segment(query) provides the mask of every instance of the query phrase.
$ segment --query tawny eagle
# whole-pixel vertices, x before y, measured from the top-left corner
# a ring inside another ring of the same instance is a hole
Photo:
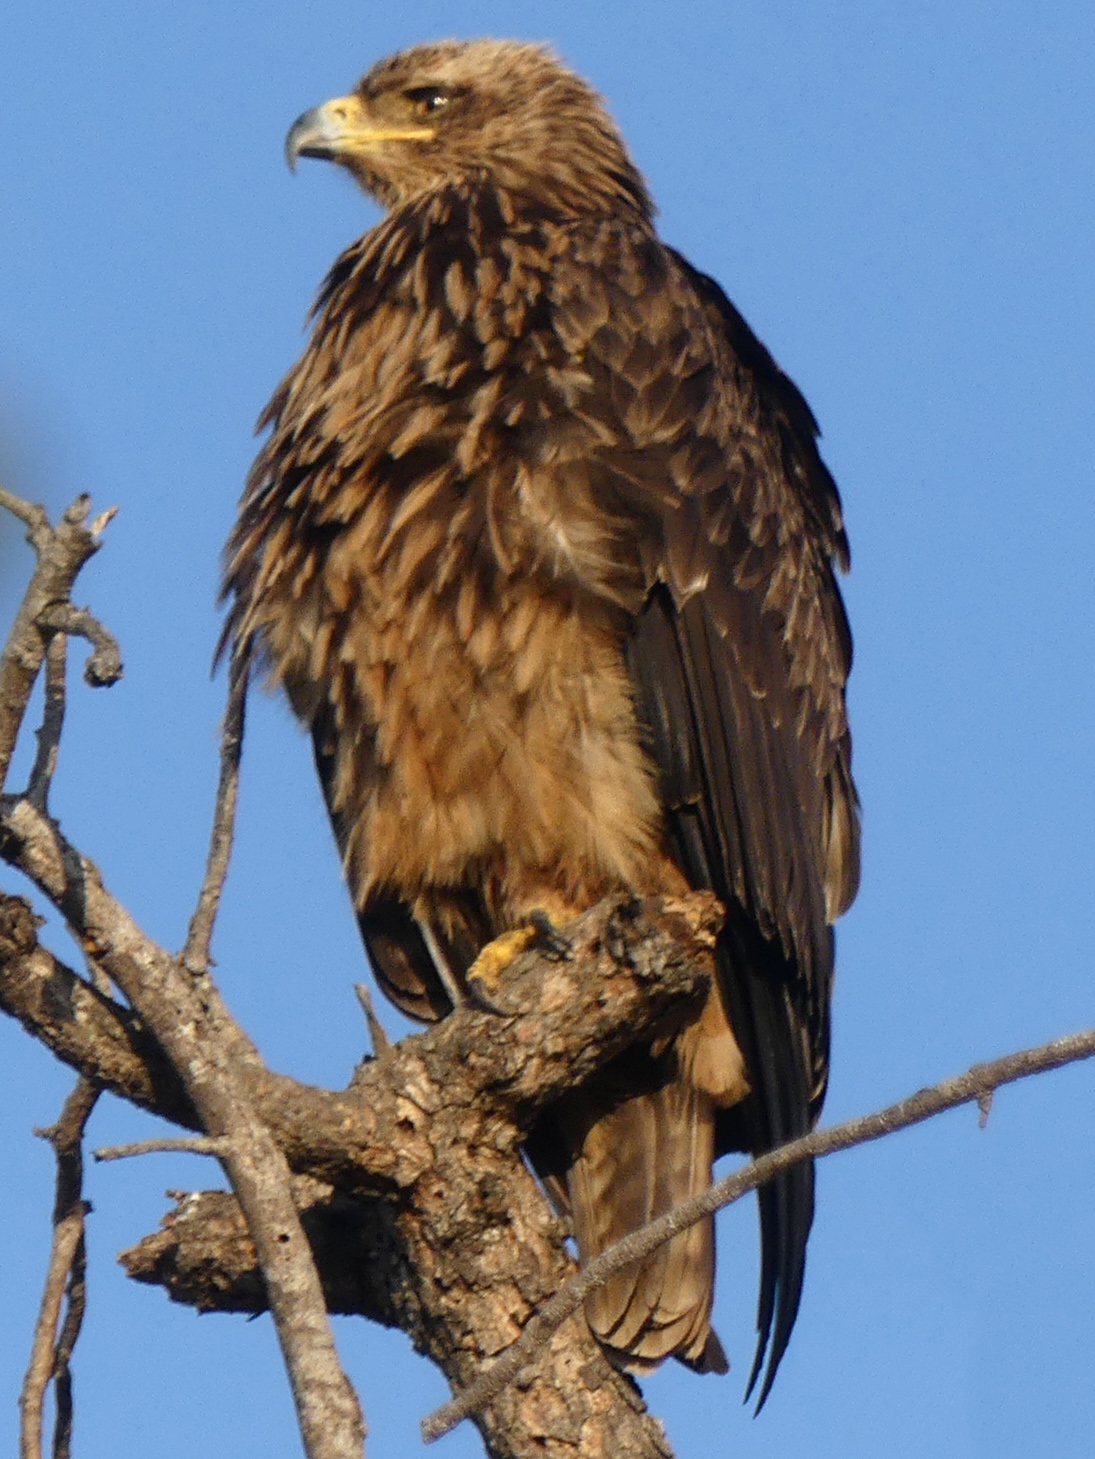
[[[834,921],[855,896],[859,829],[844,698],[852,646],[834,569],[848,564],[840,502],[808,406],[720,289],[656,236],[650,195],[600,97],[544,48],[484,40],[421,46],[378,63],[350,94],[305,113],[288,133],[288,155],[335,159],[387,210],[384,219],[338,258],[319,296],[311,340],[262,417],[268,428],[227,549],[228,632],[241,652],[258,651],[313,737],[316,761],[369,956],[385,992],[409,1015],[434,1020],[462,996],[469,965],[494,937],[545,916],[558,928],[607,894],[712,889],[727,907],[716,982],[702,1011],[669,1045],[636,1048],[556,1110],[536,1144],[555,1153],[583,1258],[708,1185],[714,1158],[728,1150],[759,1152],[804,1133],[816,1122],[827,1082]],[[587,1318],[612,1357],[641,1372],[672,1354],[701,1371],[727,1368],[711,1319],[714,1230],[705,1222],[590,1297]],[[803,1163],[759,1191],[762,1261],[754,1383],[767,1357],[762,1402],[786,1346],[799,1304],[813,1203],[813,1169]]]

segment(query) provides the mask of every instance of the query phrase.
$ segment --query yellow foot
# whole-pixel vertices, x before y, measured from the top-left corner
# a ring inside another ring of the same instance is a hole
[[[490,1012],[503,1012],[493,1001],[492,997],[505,973],[520,956],[534,946],[538,946],[550,955],[560,957],[569,955],[569,945],[543,913],[534,913],[529,923],[501,934],[483,947],[468,970],[467,980],[473,1001]]]

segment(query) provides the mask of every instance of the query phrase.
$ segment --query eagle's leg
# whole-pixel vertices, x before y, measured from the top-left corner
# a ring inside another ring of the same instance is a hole
[[[468,1000],[468,993],[450,965],[448,957],[429,922],[425,921],[418,924],[440,982],[454,1009],[459,1007]]]

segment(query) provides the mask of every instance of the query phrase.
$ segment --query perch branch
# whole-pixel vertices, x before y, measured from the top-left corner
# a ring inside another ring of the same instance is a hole
[[[405,1100],[476,1108],[488,1140],[497,1142],[504,1124],[514,1150],[542,1110],[637,1039],[651,1034],[704,993],[710,973],[710,955],[721,916],[715,897],[700,892],[682,900],[603,902],[567,930],[574,956],[563,963],[529,952],[509,970],[498,995],[519,1010],[502,1018],[467,1005],[431,1030],[400,1042],[383,1058],[360,1065],[349,1093],[321,1091],[268,1071],[207,980],[183,980],[208,1000],[208,1016],[227,1019],[236,1071],[294,1169],[363,1195],[407,1191],[422,1177],[428,1152],[406,1133]],[[19,898],[0,899],[0,1005],[65,1061],[103,1081],[113,1091],[192,1129],[199,1125],[193,1106],[150,1037],[155,1025],[140,1008],[138,1018],[99,996],[37,942],[34,915]],[[183,1023],[187,1009],[166,997],[164,979],[178,968],[168,953],[145,935],[103,885],[99,871],[28,800],[0,799],[0,854],[30,877],[56,906],[70,910],[72,930],[128,997],[143,984],[163,1001],[162,1015]]]

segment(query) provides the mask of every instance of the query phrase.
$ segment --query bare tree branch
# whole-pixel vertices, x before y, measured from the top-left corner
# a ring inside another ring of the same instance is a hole
[[[108,687],[122,677],[123,667],[120,648],[113,636],[87,609],[79,609],[70,603],[66,602],[51,606],[39,614],[37,621],[40,628],[53,632],[82,637],[91,643],[93,650],[85,664],[84,677],[90,687]],[[114,512],[97,517],[96,522],[104,525],[112,519]]]
[[[57,1166],[51,1254],[35,1335],[21,1398],[20,1448],[23,1459],[38,1459],[41,1453],[43,1400],[50,1380],[54,1382],[55,1408],[53,1459],[69,1459],[73,1426],[71,1358],[82,1327],[86,1303],[86,1266],[85,1221],[89,1207],[82,1197],[83,1171],[82,1136],[103,1086],[82,1074],[65,1103],[60,1120],[49,1129],[37,1131],[53,1145]],[[57,761],[64,722],[66,702],[67,636],[59,631],[48,641],[43,720],[36,734],[38,745],[27,796],[44,813]],[[109,984],[92,963],[91,971],[101,996],[109,994]],[[0,938],[6,938],[10,930],[6,906],[1,914]],[[62,1291],[66,1310],[58,1332]],[[33,938],[36,925],[32,918],[29,929]]]
[[[983,1100],[1005,1084],[1095,1056],[1095,1028],[974,1066],[967,1073],[940,1082],[880,1111],[805,1136],[769,1152],[717,1182],[707,1190],[614,1244],[592,1261],[531,1320],[520,1337],[477,1382],[426,1417],[421,1426],[424,1442],[432,1443],[497,1396],[498,1392],[515,1378],[559,1326],[581,1306],[586,1296],[631,1261],[641,1260],[689,1226],[740,1199],[784,1169],[810,1157],[817,1158],[869,1142],[921,1122],[961,1104],[977,1102],[983,1111]]]
[[[37,751],[29,782],[28,797],[43,812],[47,810],[48,796],[58,758],[66,705],[67,637],[59,632],[50,640],[46,655],[45,700],[42,724],[36,732]]]
[[[207,1312],[260,1314],[269,1309],[256,1251],[238,1202],[229,1191],[211,1190],[195,1193],[176,1193],[177,1205],[165,1217],[161,1229],[120,1254],[119,1261],[132,1280],[163,1287],[173,1301]],[[394,1215],[390,1202],[356,1200],[311,1177],[293,1176],[293,1193],[321,1278],[329,1312],[362,1316],[390,1327],[398,1324],[397,1309],[389,1289],[390,1261],[384,1254],[391,1249]]]
[[[248,663],[240,654],[234,654],[230,662],[228,695],[221,735],[220,771],[206,873],[181,959],[183,966],[196,975],[207,972],[210,964],[210,948],[215,920],[218,911],[233,845],[249,671]]]
[[[51,612],[70,610],[69,596],[78,573],[100,546],[99,534],[111,517],[106,513],[88,527],[89,498],[81,495],[65,512],[54,530],[45,511],[0,488],[0,503],[28,526],[27,538],[38,560],[0,659],[0,790],[6,781],[8,767],[50,636],[57,630],[46,623]],[[113,682],[122,672],[116,644],[100,625],[94,624],[101,642],[113,645],[116,661],[107,656],[97,662],[96,673],[104,669],[108,675],[99,682]],[[62,629],[91,636],[91,615],[84,616],[79,627]],[[92,661],[101,652],[98,643]]]
[[[567,930],[574,957],[560,963],[530,951],[507,974],[497,995],[517,1011],[504,1017],[466,1006],[426,1033],[401,1041],[386,1058],[361,1065],[348,1092],[320,1091],[271,1072],[227,1013],[237,1071],[294,1169],[362,1194],[403,1194],[422,1178],[428,1153],[407,1131],[405,1100],[476,1108],[485,1140],[498,1141],[504,1124],[515,1150],[540,1111],[638,1039],[652,1036],[670,1019],[680,1019],[706,988],[720,911],[715,897],[701,892],[684,899],[616,900],[602,903]],[[19,898],[0,901],[0,1006],[73,1066],[94,1074],[117,1093],[195,1129],[193,1108],[180,1099],[164,1058],[149,1048],[148,1025],[93,991],[37,943],[33,913]],[[114,979],[160,987],[163,968],[175,966],[169,954],[145,935],[104,887],[98,869],[25,800],[0,800],[0,853],[35,881],[56,904],[72,908],[76,935]],[[220,997],[210,995],[209,1017],[222,1017]],[[6,944],[3,937],[4,908],[10,925]],[[212,984],[195,979],[204,997]]]
[[[58,829],[25,800],[7,801],[0,831],[0,853],[29,874],[65,916],[89,952],[122,991],[176,1068],[206,1132],[229,1142],[222,1159],[255,1237],[271,1299],[271,1308],[293,1389],[309,1459],[347,1459],[362,1452],[364,1429],[357,1400],[338,1363],[321,1290],[289,1190],[289,1172],[284,1157],[248,1097],[240,1065],[241,1049],[257,1064],[258,1057],[224,1007],[210,980],[191,978],[174,959],[150,942],[103,886],[97,869],[65,842]]]
[[[390,1051],[391,1045],[384,1027],[376,1013],[368,986],[357,982],[354,986],[355,995],[364,1014],[372,1045],[374,1057],[382,1058]]]
[[[112,1146],[98,1147],[91,1152],[96,1162],[110,1162],[155,1153],[187,1153],[205,1156],[224,1157],[230,1152],[230,1143],[223,1138],[200,1137],[176,1137],[151,1139]]]
[[[52,532],[47,513],[43,507],[30,503],[0,487],[0,506],[21,520],[29,529],[27,539],[36,550],[46,545]]]
[[[99,992],[38,942],[37,929],[42,923],[24,898],[0,895],[0,1007],[19,1022],[63,1062],[136,1105],[186,1127],[199,1130],[201,1123],[172,1065],[132,1012]]]
[[[56,1416],[53,1452],[55,1459],[68,1459],[72,1424],[72,1398],[69,1362],[82,1321],[85,1303],[85,1269],[84,1224],[88,1208],[82,1196],[83,1163],[81,1146],[84,1129],[98,1097],[99,1087],[82,1077],[66,1100],[61,1116],[54,1126],[38,1132],[53,1145],[57,1166],[51,1253],[28,1366],[20,1398],[20,1459],[41,1459],[44,1398],[51,1380],[55,1383]],[[63,1323],[60,1315],[67,1296],[67,1310]]]

